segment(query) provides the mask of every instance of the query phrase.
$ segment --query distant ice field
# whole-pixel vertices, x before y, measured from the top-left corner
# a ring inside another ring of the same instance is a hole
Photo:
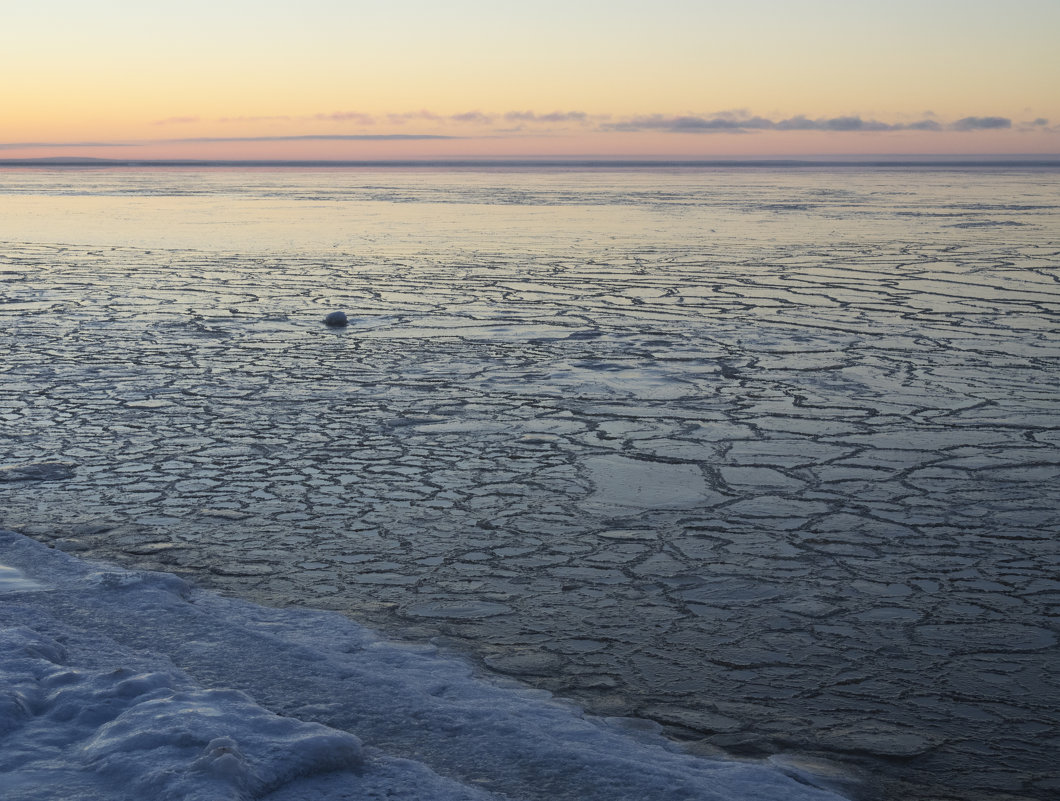
[[[947,241],[995,239],[1012,242],[1015,229],[1050,230],[1058,216],[1057,169],[833,168],[635,169],[382,169],[249,169],[132,168],[0,169],[0,236],[5,241],[179,248],[304,256],[339,251],[339,256],[366,257],[415,253],[428,257],[519,253],[601,255],[616,247],[642,251],[716,247],[721,244],[816,246],[855,241]]]
[[[458,649],[484,669],[569,697],[598,715],[646,718],[697,754],[776,760],[796,754],[860,774],[885,798],[1046,799],[1060,791],[1050,744],[1060,737],[1057,630],[1060,505],[1060,177],[1055,169],[828,169],[0,170],[0,522],[61,549],[139,569],[163,570],[262,604],[337,610],[397,637]],[[348,327],[327,329],[323,316],[343,309]]]

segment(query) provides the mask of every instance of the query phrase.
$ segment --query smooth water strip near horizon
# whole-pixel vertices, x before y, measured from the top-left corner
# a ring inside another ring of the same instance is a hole
[[[700,754],[801,752],[861,767],[890,798],[1047,799],[1058,790],[1050,743],[1060,735],[1056,565],[1060,524],[1060,192],[1055,174],[999,170],[553,171],[115,171],[82,173],[0,172],[0,419],[5,439],[0,491],[3,525],[84,554],[172,572],[261,603],[335,609],[396,635],[455,646],[493,670],[574,699],[598,714],[649,717]],[[330,310],[345,309],[351,325],[332,331],[321,322]]]

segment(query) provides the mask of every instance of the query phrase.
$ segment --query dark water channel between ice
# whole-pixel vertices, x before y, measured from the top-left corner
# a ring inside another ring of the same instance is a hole
[[[78,553],[178,574],[263,603],[337,609],[401,637],[439,639],[490,668],[574,699],[598,714],[650,717],[701,754],[798,754],[854,769],[866,798],[1043,800],[1060,794],[1060,666],[1057,631],[1060,608],[1060,189],[1056,173],[1027,170],[846,170],[662,171],[2,171],[0,189],[0,523]],[[330,310],[345,309],[351,325],[338,331],[321,324]]]

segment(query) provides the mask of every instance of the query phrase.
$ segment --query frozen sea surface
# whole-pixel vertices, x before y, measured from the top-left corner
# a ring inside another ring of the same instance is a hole
[[[491,799],[659,799],[840,801],[838,794],[807,784],[820,778],[793,763],[772,765],[711,761],[684,754],[654,731],[627,720],[594,720],[536,690],[478,680],[464,662],[440,655],[432,648],[387,643],[341,615],[269,609],[195,590],[173,575],[123,570],[85,562],[14,533],[0,530],[0,547],[10,564],[0,567],[0,795],[7,801],[172,799],[178,801],[413,799],[484,801]]]
[[[3,171],[0,175],[0,427],[0,507],[5,525],[70,551],[172,573],[261,603],[334,609],[406,638],[458,648],[492,670],[569,697],[601,715],[649,718],[699,753],[733,752],[756,759],[794,751],[863,768],[883,798],[1050,799],[1060,792],[1054,755],[1060,732],[1057,631],[1060,510],[1060,184],[1056,170],[828,170]],[[341,307],[351,318],[347,329],[326,329],[323,315]]]

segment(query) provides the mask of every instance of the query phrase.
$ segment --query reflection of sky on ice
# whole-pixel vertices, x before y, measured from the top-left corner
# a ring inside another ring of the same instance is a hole
[[[0,532],[5,558],[20,567],[0,566],[0,790],[6,801],[157,798],[183,801],[268,798],[272,801],[338,801],[356,798],[445,799],[674,799],[822,801],[839,797],[803,783],[810,775],[793,764],[773,766],[716,762],[683,755],[649,729],[630,728],[631,721],[586,719],[574,708],[512,683],[502,686],[476,678],[464,663],[430,648],[387,643],[338,615],[268,609],[195,591],[174,576],[124,571],[88,564],[10,532]]]
[[[606,255],[610,248],[669,249],[682,246],[755,242],[768,245],[816,243],[863,238],[914,238],[925,233],[948,240],[1005,233],[1056,212],[1050,170],[1036,176],[1033,170],[859,169],[705,169],[543,170],[464,169],[212,170],[131,168],[126,170],[5,170],[0,196],[0,240],[204,249],[253,253],[323,254],[333,250],[395,256],[404,253],[509,253],[546,246],[553,252]],[[978,225],[973,233],[956,225]]]

